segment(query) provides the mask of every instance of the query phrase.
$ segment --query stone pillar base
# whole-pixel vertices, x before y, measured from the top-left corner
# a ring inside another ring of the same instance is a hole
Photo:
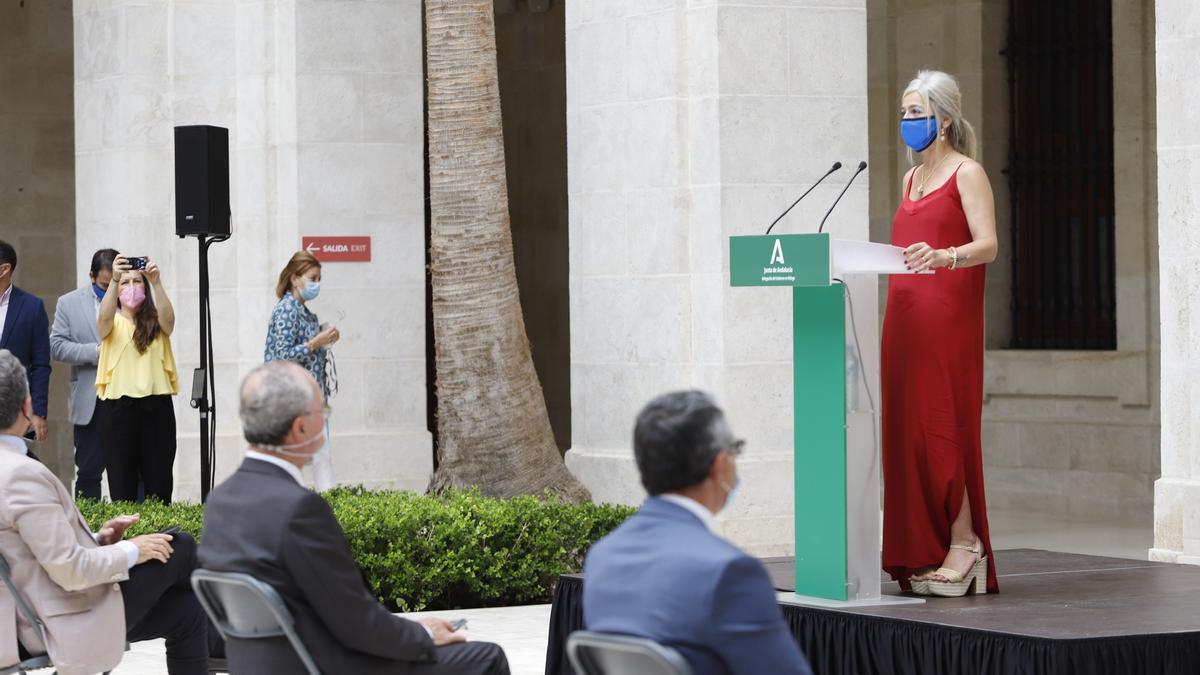
[[[1155,547],[1149,550],[1149,560],[1182,564],[1200,564],[1200,481],[1188,479],[1163,477],[1155,483]]]

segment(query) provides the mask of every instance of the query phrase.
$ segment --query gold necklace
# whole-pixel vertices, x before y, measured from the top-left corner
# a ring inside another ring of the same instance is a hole
[[[918,199],[922,198],[924,194],[924,189],[927,184],[929,179],[932,175],[940,166],[951,153],[946,152],[933,168],[927,172],[924,179],[918,188],[917,195],[918,193]],[[925,164],[921,164],[921,168],[924,168]]]

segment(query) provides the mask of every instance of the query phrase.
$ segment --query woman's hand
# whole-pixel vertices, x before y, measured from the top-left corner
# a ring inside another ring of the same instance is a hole
[[[160,267],[147,256],[146,259],[146,267],[144,271],[144,276],[149,283],[155,286],[159,285],[161,277]]]
[[[113,260],[111,281],[104,297],[101,301],[97,319],[97,333],[102,342],[110,334],[117,309],[120,281],[123,275],[132,272],[132,267],[127,258],[118,254]],[[98,359],[101,346],[97,346]]]
[[[337,328],[333,326],[325,325],[319,333],[313,337],[310,343],[312,350],[330,346],[335,343],[340,339],[340,333]]]
[[[904,252],[907,267],[915,272],[920,273],[932,268],[947,267],[952,262],[952,257],[946,249],[934,249],[925,242],[918,242],[906,248]]]
[[[132,272],[132,266],[125,256],[119,255],[114,258],[112,269],[112,275],[110,284],[110,288],[114,288],[119,287],[120,280],[124,273]]]

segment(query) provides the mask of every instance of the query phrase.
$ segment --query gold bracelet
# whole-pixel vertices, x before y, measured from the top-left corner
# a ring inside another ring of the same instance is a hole
[[[958,262],[958,256],[957,252],[956,247],[952,246],[948,248],[952,258],[951,263],[949,266],[949,270],[955,270],[957,266]]]

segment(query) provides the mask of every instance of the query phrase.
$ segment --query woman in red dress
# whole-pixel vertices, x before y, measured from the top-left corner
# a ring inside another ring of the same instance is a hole
[[[925,274],[890,276],[882,340],[884,512],[883,568],[904,587],[917,593],[949,596],[998,591],[986,516],[981,445],[985,265],[995,259],[997,248],[993,196],[984,168],[975,161],[976,141],[973,129],[961,116],[961,95],[955,78],[938,71],[921,71],[908,86],[902,98],[901,137],[921,161],[902,178],[903,199],[893,221],[892,244],[904,247],[908,268]]]

